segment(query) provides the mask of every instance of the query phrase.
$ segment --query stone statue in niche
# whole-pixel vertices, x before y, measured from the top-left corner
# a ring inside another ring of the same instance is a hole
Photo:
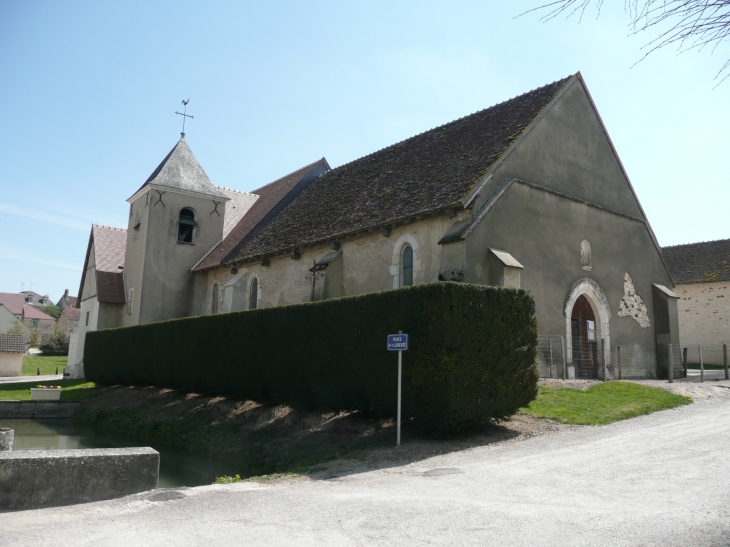
[[[591,250],[590,243],[586,240],[581,241],[581,265],[583,269],[589,271],[592,269],[591,258]]]

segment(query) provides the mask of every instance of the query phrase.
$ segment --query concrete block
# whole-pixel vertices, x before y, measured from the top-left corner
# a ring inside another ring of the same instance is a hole
[[[48,401],[44,402],[28,401],[0,401],[0,419],[15,419],[20,418],[24,419],[41,418],[71,418],[81,406],[81,402],[58,402]]]
[[[159,453],[150,447],[132,448],[57,450],[31,450],[0,453],[0,510],[16,510],[84,503],[124,496],[156,488],[159,474]]]
[[[0,452],[12,451],[13,447],[14,439],[14,431],[12,428],[8,428],[0,427]]]

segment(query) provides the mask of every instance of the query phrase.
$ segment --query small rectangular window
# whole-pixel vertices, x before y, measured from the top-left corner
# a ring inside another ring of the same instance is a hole
[[[131,315],[133,310],[134,294],[134,288],[130,288],[129,290],[129,294],[127,304],[127,311],[128,315]]]
[[[88,326],[89,324],[89,320],[90,312],[88,311],[86,312],[85,321],[85,325]]]

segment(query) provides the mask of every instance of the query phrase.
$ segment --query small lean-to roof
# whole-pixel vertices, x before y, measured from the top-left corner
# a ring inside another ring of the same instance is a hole
[[[23,353],[27,350],[26,343],[26,337],[22,334],[8,334],[0,333],[0,352],[17,353]]]
[[[95,266],[97,297],[100,302],[125,304],[125,295],[123,273],[126,248],[127,230],[113,227],[98,225],[93,225],[90,236],[79,291],[79,299],[84,298],[82,294],[90,256],[90,252],[93,244],[95,256]]]
[[[393,223],[461,204],[464,199],[491,167],[573,77],[569,77],[413,137],[320,175],[290,204],[255,236],[251,238],[239,249],[235,259],[242,260],[282,252]]]
[[[224,199],[228,199],[228,195],[223,190],[212,183],[186,142],[182,137],[134,195],[138,193],[148,185],[155,185],[172,189],[207,195]]]
[[[662,254],[675,284],[704,283],[730,281],[730,239],[724,239],[690,244],[662,247]]]
[[[264,227],[279,212],[289,203],[313,180],[322,173],[330,169],[327,159],[323,158],[251,192],[259,197],[248,211],[218,246],[213,249],[193,270],[199,271],[215,267],[235,260],[240,248],[248,238]]]

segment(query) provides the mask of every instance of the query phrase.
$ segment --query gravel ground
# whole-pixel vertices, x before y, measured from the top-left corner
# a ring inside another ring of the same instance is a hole
[[[267,483],[247,483],[149,492],[125,498],[70,507],[0,514],[0,545],[25,546],[206,546],[215,545],[280,546],[460,545],[601,546],[728,546],[730,539],[727,450],[730,398],[712,396],[690,405],[600,427],[560,427],[519,440],[497,442],[433,456],[410,463],[397,463],[398,457],[376,470],[343,469],[326,477]],[[705,393],[719,386],[699,386]]]

